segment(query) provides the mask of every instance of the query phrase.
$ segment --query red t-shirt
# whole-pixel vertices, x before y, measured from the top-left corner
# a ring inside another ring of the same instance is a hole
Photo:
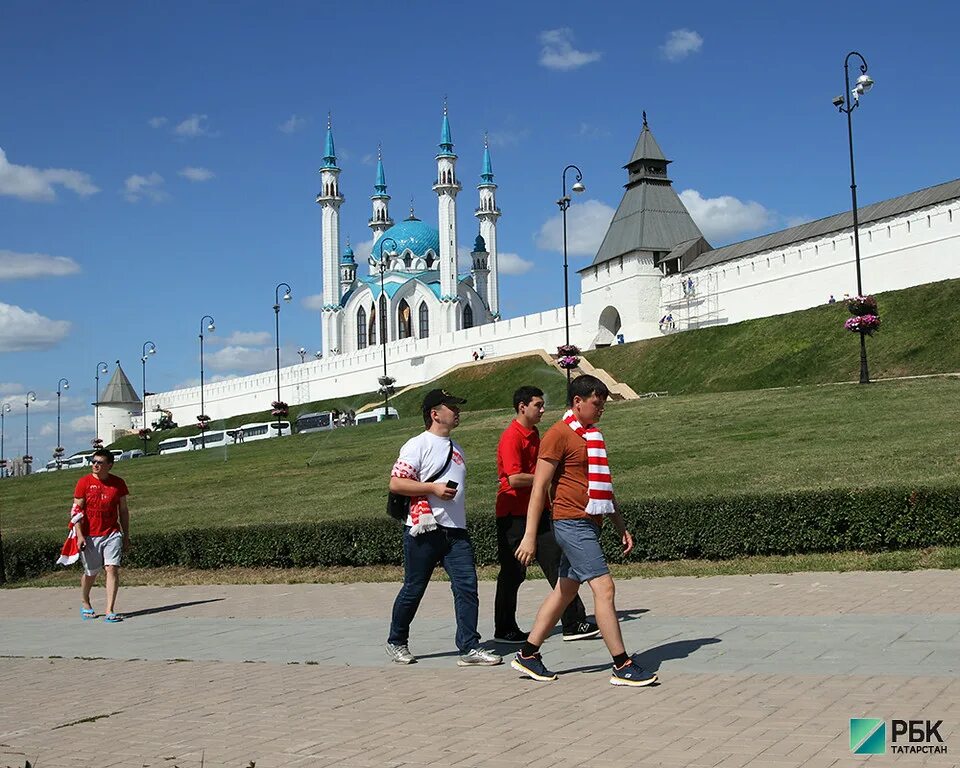
[[[536,466],[540,442],[539,432],[536,427],[527,430],[515,418],[502,434],[498,445],[497,454],[498,487],[495,510],[497,517],[517,516],[525,517],[531,493],[532,487],[513,488],[509,485],[508,476],[518,474],[533,474]]]
[[[128,495],[128,489],[123,479],[111,474],[105,480],[101,480],[91,473],[81,478],[76,485],[74,498],[85,500],[84,512],[85,518],[85,534],[92,536],[104,536],[121,530],[119,522],[119,505],[122,498]]]

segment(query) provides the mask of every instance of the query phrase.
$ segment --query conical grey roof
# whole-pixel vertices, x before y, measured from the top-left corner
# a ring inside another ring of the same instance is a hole
[[[128,378],[118,363],[114,373],[107,384],[97,405],[120,404],[141,404],[141,399]]]
[[[667,160],[649,128],[644,114],[643,126],[630,161],[625,167],[629,173],[625,192],[592,265],[600,264],[621,255],[637,251],[668,252],[681,243],[702,238],[702,234],[673,188],[667,173],[667,166],[671,161]]]

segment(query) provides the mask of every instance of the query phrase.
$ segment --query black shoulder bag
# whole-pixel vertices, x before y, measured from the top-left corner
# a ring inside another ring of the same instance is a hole
[[[386,510],[388,516],[402,523],[405,521],[409,513],[410,501],[411,497],[398,494],[391,491],[388,494]],[[450,464],[453,452],[453,445],[450,440],[450,447],[446,461],[441,469],[424,482],[430,483],[434,482],[446,471]]]

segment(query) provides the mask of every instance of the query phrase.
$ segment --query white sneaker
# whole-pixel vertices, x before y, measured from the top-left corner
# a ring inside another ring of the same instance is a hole
[[[494,652],[480,648],[474,648],[465,654],[461,655],[458,660],[458,666],[494,666],[502,663],[502,657]]]
[[[400,644],[396,645],[388,642],[385,647],[386,653],[395,663],[404,664],[409,664],[416,663],[417,659],[410,651],[406,644]]]

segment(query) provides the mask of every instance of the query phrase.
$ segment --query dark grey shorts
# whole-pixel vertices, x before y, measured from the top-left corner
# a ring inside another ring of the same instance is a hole
[[[553,520],[555,538],[562,551],[562,555],[559,570],[559,577],[575,580],[580,583],[588,582],[592,579],[609,573],[609,569],[605,560],[599,540],[600,528],[588,519],[578,519],[566,520]]]

